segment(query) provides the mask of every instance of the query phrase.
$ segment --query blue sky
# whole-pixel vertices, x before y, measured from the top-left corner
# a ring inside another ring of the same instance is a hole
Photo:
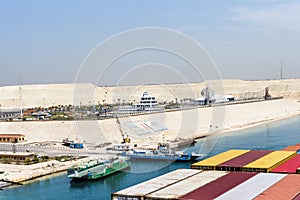
[[[13,85],[18,83],[18,74],[22,74],[23,84],[54,83],[70,83],[74,82],[78,69],[91,50],[97,45],[113,35],[131,29],[145,27],[159,27],[171,29],[181,32],[192,38],[204,47],[216,64],[223,78],[232,79],[276,79],[280,77],[281,60],[283,62],[283,78],[300,78],[300,61],[299,57],[300,47],[300,1],[278,0],[246,0],[242,1],[234,0],[222,1],[212,0],[178,1],[174,0],[164,1],[155,0],[149,1],[101,1],[51,0],[45,1],[23,0],[0,0],[0,64],[1,68],[0,79],[0,85]],[[176,82],[180,80],[162,76],[161,82]],[[191,78],[190,81],[197,81],[197,78]],[[143,69],[138,72],[143,76]],[[88,78],[80,81],[89,82]],[[119,62],[120,67],[126,64]],[[131,80],[130,84],[136,84]]]

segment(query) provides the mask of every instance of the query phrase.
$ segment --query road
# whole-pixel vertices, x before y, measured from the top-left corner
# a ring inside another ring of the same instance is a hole
[[[104,148],[100,149],[100,148],[87,149],[89,148],[77,149],[71,149],[67,147],[62,146],[41,146],[34,144],[17,144],[19,143],[15,144],[17,153],[18,152],[30,152],[34,153],[38,155],[47,155],[51,157],[68,155],[69,156],[82,156],[103,155],[107,155],[107,154]],[[0,151],[11,152],[13,152],[13,144],[9,143],[0,143]]]

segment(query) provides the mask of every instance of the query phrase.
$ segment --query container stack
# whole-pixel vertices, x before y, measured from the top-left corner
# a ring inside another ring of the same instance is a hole
[[[296,151],[279,151],[257,150],[230,150],[198,162],[191,165],[191,169],[209,170],[232,171],[258,172],[272,172],[276,167],[277,171],[275,172],[285,172],[287,167],[293,164],[293,173],[296,173],[296,169],[300,167],[300,157],[297,156]],[[291,164],[283,165],[287,162]],[[278,166],[282,166],[282,168],[277,168]]]
[[[245,172],[204,171],[189,169],[180,169],[136,185],[112,194],[112,199],[115,200],[165,200],[173,199],[188,200],[192,199],[195,200],[199,199],[204,200],[215,199],[219,200],[236,199],[297,199],[297,196],[300,192],[300,175],[294,174],[267,173]]]
[[[166,199],[195,200],[199,199],[203,200],[214,199],[220,200],[235,199],[253,199],[257,200],[272,199],[287,199],[300,200],[300,154],[298,154],[300,149],[300,143],[286,148],[280,151],[264,150],[229,150],[191,165],[191,169],[180,169],[112,194],[112,200],[149,200]]]

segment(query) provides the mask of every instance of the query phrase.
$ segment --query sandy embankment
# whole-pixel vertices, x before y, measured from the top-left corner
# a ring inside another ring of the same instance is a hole
[[[13,182],[21,182],[33,179],[39,177],[59,172],[64,171],[70,167],[75,166],[89,160],[89,158],[84,158],[84,159],[69,161],[64,162],[60,162],[55,160],[36,164],[30,165],[20,165],[6,164],[2,164],[0,165],[0,169],[4,171],[5,172],[4,174],[0,174],[0,180],[5,180]]]
[[[156,143],[163,140],[163,136],[167,140],[173,140],[177,138],[184,138],[188,139],[201,136],[217,130],[222,132],[234,130],[247,127],[274,120],[282,119],[298,115],[300,114],[300,103],[292,99],[281,99],[277,100],[265,101],[260,102],[214,107],[210,107],[153,114],[120,118],[122,125],[122,129],[127,132],[135,143]],[[64,121],[34,122],[4,122],[0,123],[0,133],[24,133],[28,142],[51,141],[62,141],[65,137],[77,138],[83,142],[91,143],[96,145],[109,142],[114,143],[119,143],[122,139],[118,125],[115,119],[107,119],[109,120],[87,121]],[[136,123],[141,121],[155,121],[168,129],[168,130],[141,136],[127,127],[129,123]]]

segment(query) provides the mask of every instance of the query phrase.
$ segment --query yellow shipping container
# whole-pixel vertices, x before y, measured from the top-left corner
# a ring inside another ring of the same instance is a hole
[[[251,150],[229,150],[227,151],[214,156],[198,162],[191,165],[192,170],[193,169],[210,170],[215,170],[216,166],[234,158],[235,158],[250,151]]]
[[[242,168],[242,171],[261,172],[268,172],[272,170],[276,167],[290,159],[295,156],[296,156],[296,152],[294,151],[275,151],[268,154],[246,165]]]

